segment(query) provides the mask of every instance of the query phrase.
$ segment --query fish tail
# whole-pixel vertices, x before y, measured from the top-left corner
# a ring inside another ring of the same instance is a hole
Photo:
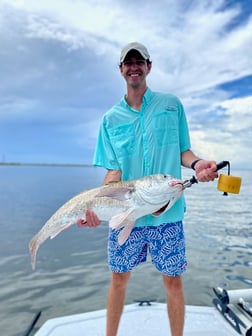
[[[40,244],[38,238],[38,234],[36,235],[30,240],[29,244],[29,248],[31,259],[32,270],[34,271],[35,269],[36,261],[36,257],[38,249]]]

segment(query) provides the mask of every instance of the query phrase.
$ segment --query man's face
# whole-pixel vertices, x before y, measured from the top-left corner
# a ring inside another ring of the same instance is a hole
[[[133,52],[129,52],[127,56],[121,66],[120,69],[122,75],[125,79],[127,83],[127,85],[131,86],[135,88],[140,87],[143,83],[145,84],[146,77],[150,71],[151,69],[151,64],[147,64],[147,61],[143,59],[143,57],[137,52],[131,51]]]

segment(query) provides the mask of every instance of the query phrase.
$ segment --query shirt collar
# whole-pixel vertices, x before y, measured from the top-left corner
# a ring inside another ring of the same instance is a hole
[[[147,86],[147,88],[144,94],[143,99],[143,104],[146,105],[150,102],[153,95],[153,93]],[[129,107],[129,106],[125,98],[125,96],[123,96],[123,98],[121,100],[121,104],[125,106]]]
[[[148,104],[150,101],[153,95],[153,93],[147,86],[147,88],[143,97],[143,103]]]

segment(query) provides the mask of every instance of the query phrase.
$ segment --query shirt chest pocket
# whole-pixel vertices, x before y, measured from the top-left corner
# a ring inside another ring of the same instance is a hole
[[[127,123],[129,124],[118,125],[114,127],[109,130],[110,139],[116,154],[119,158],[123,158],[128,157],[134,155],[137,149],[136,148],[136,135],[134,123]]]
[[[155,115],[152,120],[152,124],[153,134],[155,139],[156,145],[160,147],[163,146],[171,145],[179,143],[178,127],[178,122],[177,115],[176,111],[164,111]]]

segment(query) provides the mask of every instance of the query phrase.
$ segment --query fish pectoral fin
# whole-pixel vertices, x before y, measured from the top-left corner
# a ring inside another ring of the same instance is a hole
[[[123,245],[129,236],[134,226],[135,221],[127,221],[127,223],[124,227],[120,232],[118,236],[118,243],[119,245]]]
[[[72,223],[68,223],[66,224],[61,226],[54,232],[50,235],[50,239],[54,239],[59,233],[68,228],[72,225]]]
[[[132,193],[135,189],[136,188],[130,187],[109,187],[102,190],[97,194],[96,193],[95,197],[108,197],[119,200],[126,200],[130,198]]]
[[[114,229],[118,229],[125,226],[128,220],[128,217],[134,212],[134,208],[131,208],[126,211],[113,216],[110,220],[109,222],[109,226]]]

